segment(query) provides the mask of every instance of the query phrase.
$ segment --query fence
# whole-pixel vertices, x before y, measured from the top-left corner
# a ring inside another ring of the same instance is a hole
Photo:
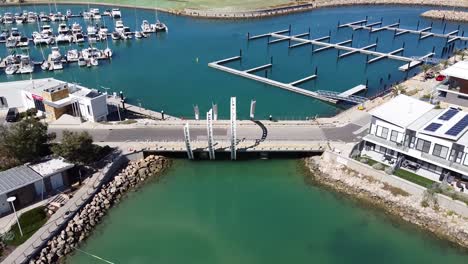
[[[400,188],[409,193],[422,197],[424,192],[428,189],[421,186],[408,181],[397,176],[389,175],[384,172],[373,169],[370,165],[364,164],[352,159],[338,154],[330,151],[326,151],[323,156],[324,160],[336,162],[344,165],[351,169],[359,172],[365,175],[373,177],[378,180],[389,184],[396,187]],[[447,210],[450,210],[464,217],[468,217],[468,206],[464,203],[460,201],[451,199],[450,197],[440,194],[436,194],[437,199],[439,206]]]
[[[119,153],[121,152],[113,152],[107,156],[104,160],[107,164],[99,172],[91,177],[91,181],[82,186],[72,198],[51,217],[52,218],[28,240],[11,253],[5,260],[6,263],[26,263],[40,252],[50,239],[56,235],[65,228],[67,223],[85,206],[100,189],[103,183],[110,179],[120,167],[130,159],[138,158],[143,156],[135,153],[128,157]]]

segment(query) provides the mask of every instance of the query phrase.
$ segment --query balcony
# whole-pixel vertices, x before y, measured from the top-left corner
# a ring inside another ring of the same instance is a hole
[[[414,155],[414,153],[409,154],[409,148],[402,144],[389,141],[378,137],[374,135],[369,134],[362,138],[366,141],[388,148],[397,151],[401,153],[433,164],[468,176],[468,166],[463,165],[458,163],[441,158],[430,154],[415,150],[420,155]]]

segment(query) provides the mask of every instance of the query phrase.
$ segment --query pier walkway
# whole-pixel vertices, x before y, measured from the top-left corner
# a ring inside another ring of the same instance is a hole
[[[367,19],[354,22],[346,23],[338,26],[338,28],[348,27],[354,30],[367,30],[373,33],[385,30],[390,31],[394,31],[394,37],[396,37],[405,34],[415,34],[420,36],[420,40],[430,37],[434,37],[443,38],[447,39],[447,44],[457,40],[468,41],[468,36],[464,36],[464,31],[459,37],[460,30],[458,29],[448,33],[445,33],[445,27],[442,33],[435,33],[431,32],[433,28],[432,25],[424,28],[419,29],[419,22],[416,30],[404,28],[400,28],[400,22],[398,22],[388,25],[375,28],[373,26],[382,24],[382,22],[376,22],[364,25],[361,25],[368,22]]]

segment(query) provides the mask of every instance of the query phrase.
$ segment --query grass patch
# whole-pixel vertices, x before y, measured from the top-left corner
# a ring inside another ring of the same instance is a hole
[[[393,186],[386,183],[382,183],[385,185],[381,188],[384,190],[386,190],[392,193],[393,196],[402,196],[406,197],[409,196],[409,193],[400,188],[396,187]]]
[[[18,246],[20,245],[29,238],[41,227],[46,223],[47,219],[47,215],[45,211],[43,206],[40,206],[24,213],[19,217],[19,221],[23,232],[23,236],[21,236],[17,223],[11,227],[10,232],[15,236],[10,240],[6,241],[7,245]]]
[[[434,181],[418,175],[414,173],[401,169],[397,169],[394,173],[394,175],[414,183],[424,187],[427,188],[431,186],[434,182]]]

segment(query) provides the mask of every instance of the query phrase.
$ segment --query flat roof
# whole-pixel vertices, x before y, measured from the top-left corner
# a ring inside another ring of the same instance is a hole
[[[422,116],[434,108],[432,104],[422,101],[405,95],[399,95],[391,100],[377,107],[370,111],[370,114],[375,117],[404,128],[408,127],[408,126],[414,122]]]
[[[31,164],[28,166],[43,177],[47,177],[52,175],[69,169],[74,167],[74,164],[69,163],[65,161],[62,159],[52,159],[45,161],[34,164]]]
[[[414,131],[418,131],[423,128],[424,128],[427,123],[435,118],[435,117],[440,115],[444,110],[445,109],[432,109],[423,115],[415,121],[408,126],[407,128]]]
[[[449,140],[456,141],[460,139],[464,135],[468,129],[468,126],[462,127],[459,133],[455,135],[450,135],[446,133],[451,129],[468,114],[468,113],[454,108],[447,108],[441,113],[430,120],[423,126],[421,128],[419,131],[421,133]],[[440,117],[445,115],[447,111],[452,111],[454,110],[458,111],[447,120]],[[435,124],[436,127],[435,131],[430,131],[424,129],[431,124]]]
[[[38,173],[32,169],[25,165],[20,166],[16,167],[0,172],[0,195],[2,195],[18,189],[38,181],[42,181],[42,176]]]
[[[468,61],[460,61],[440,72],[444,75],[451,77],[459,78],[461,79],[468,80]]]

